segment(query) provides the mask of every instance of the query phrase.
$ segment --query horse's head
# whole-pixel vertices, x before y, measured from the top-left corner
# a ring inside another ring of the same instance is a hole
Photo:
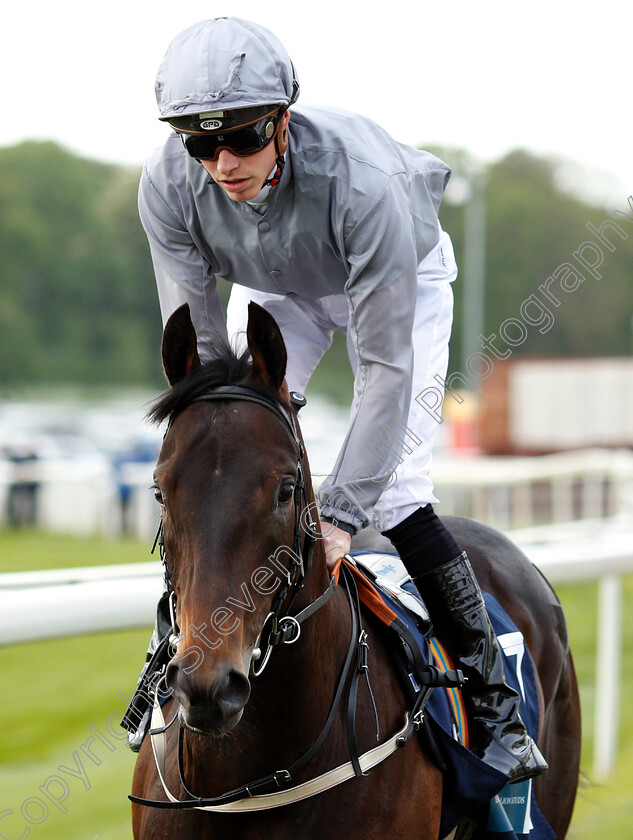
[[[187,304],[174,313],[165,327],[162,350],[164,367],[171,388],[150,413],[154,420],[170,419],[155,471],[155,493],[160,504],[166,568],[175,596],[175,618],[178,632],[176,653],[167,669],[165,682],[180,705],[180,720],[187,728],[206,733],[228,732],[238,723],[250,694],[249,671],[275,622],[269,614],[286,604],[302,571],[300,550],[305,537],[296,527],[306,514],[306,495],[300,491],[302,471],[301,448],[285,382],[286,352],[281,332],[273,318],[263,308],[251,303],[247,331],[248,351],[238,357],[219,341],[216,359],[201,365]]]

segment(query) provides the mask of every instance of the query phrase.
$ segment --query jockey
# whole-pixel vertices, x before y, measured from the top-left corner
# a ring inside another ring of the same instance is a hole
[[[140,186],[139,213],[150,244],[163,322],[184,302],[189,304],[203,362],[215,333],[240,341],[246,326],[248,301],[255,300],[276,317],[288,350],[287,383],[291,390],[303,391],[337,329],[345,334],[355,382],[349,429],[331,474],[318,489],[323,539],[329,566],[349,552],[351,536],[371,524],[391,540],[420,590],[457,666],[468,676],[468,699],[480,732],[477,752],[516,782],[540,774],[548,767],[518,715],[519,696],[505,684],[501,655],[469,560],[433,510],[436,500],[429,474],[439,416],[426,398],[446,376],[453,301],[451,284],[457,273],[451,242],[438,221],[438,212],[450,169],[432,154],[399,144],[377,125],[364,117],[328,109],[294,108],[300,90],[295,69],[283,46],[272,33],[257,24],[230,17],[204,21],[179,34],[169,47],[157,74],[156,93],[161,119],[174,129],[164,144],[146,161]],[[225,323],[216,289],[216,274],[233,284]],[[137,749],[144,734],[142,726],[135,736]]]

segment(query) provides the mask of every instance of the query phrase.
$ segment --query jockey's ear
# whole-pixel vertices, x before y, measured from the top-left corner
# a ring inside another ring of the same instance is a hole
[[[197,336],[191,319],[189,305],[185,303],[172,313],[165,326],[163,334],[161,349],[164,372],[171,387],[182,379],[191,371],[201,364],[197,349]]]
[[[256,380],[279,393],[282,387],[286,370],[287,356],[285,344],[280,330],[274,318],[261,306],[251,301],[248,307],[247,341],[253,364],[253,375]]]
[[[290,112],[286,111],[279,123],[277,129],[277,135],[276,139],[278,152],[281,155],[285,154],[288,147],[288,125],[290,118]]]

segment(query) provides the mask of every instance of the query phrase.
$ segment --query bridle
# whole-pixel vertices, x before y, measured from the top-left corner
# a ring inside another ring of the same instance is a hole
[[[281,421],[290,433],[298,452],[297,479],[294,490],[294,529],[292,549],[283,546],[283,553],[290,556],[289,564],[274,596],[251,661],[250,674],[256,677],[262,673],[268,662],[273,648],[281,643],[292,644],[299,638],[302,622],[312,615],[330,599],[336,587],[336,580],[332,578],[326,591],[295,616],[288,614],[305,581],[312,564],[312,557],[318,534],[307,493],[304,464],[305,450],[297,428],[295,413],[307,403],[305,397],[297,392],[290,392],[290,401],[294,410],[287,411],[282,404],[259,391],[243,386],[229,385],[218,387],[195,398],[191,403],[219,401],[245,401],[265,407]],[[169,575],[161,526],[154,545],[159,544],[166,589],[168,593],[172,635],[172,646],[176,646],[179,635],[176,620],[176,594]],[[282,607],[285,615],[281,616]]]
[[[221,386],[198,398],[193,402],[227,400],[245,401],[263,406],[273,413],[287,428],[297,448],[298,455],[297,468],[297,479],[294,490],[294,511],[295,517],[293,545],[290,555],[290,561],[285,576],[275,594],[269,613],[263,626],[250,668],[251,674],[256,677],[262,673],[269,660],[273,647],[281,643],[292,644],[299,638],[302,622],[313,614],[330,599],[337,584],[333,579],[324,593],[301,612],[293,616],[288,614],[298,594],[304,586],[305,578],[311,568],[313,551],[318,537],[317,527],[312,517],[311,507],[308,499],[304,464],[305,450],[298,432],[295,415],[306,403],[305,397],[297,391],[290,392],[291,411],[287,411],[279,402],[251,388],[240,386]],[[280,618],[280,612],[285,603],[284,616]]]
[[[327,718],[319,735],[307,750],[290,766],[215,797],[198,797],[188,789],[184,776],[182,726],[178,738],[178,765],[181,784],[189,799],[177,800],[166,785],[166,732],[178,717],[176,713],[166,725],[160,705],[160,682],[156,685],[150,735],[156,766],[167,800],[150,800],[131,795],[129,799],[135,803],[158,808],[191,809],[224,812],[258,811],[302,800],[364,773],[406,744],[422,723],[424,710],[432,689],[423,689],[405,718],[404,726],[387,741],[359,756],[356,743],[355,720],[358,683],[364,676],[373,702],[367,663],[367,636],[360,621],[360,605],[353,574],[341,565],[341,579],[350,609],[351,621],[351,637]],[[313,551],[318,535],[308,499],[303,460],[305,454],[293,411],[288,412],[281,403],[252,388],[231,385],[218,387],[191,402],[238,400],[262,405],[276,415],[290,432],[298,452],[297,477],[294,493],[295,521],[291,561],[273,598],[270,611],[259,636],[259,644],[267,648],[252,659],[251,674],[256,677],[263,672],[274,646],[281,643],[292,644],[299,638],[301,624],[329,601],[338,585],[338,575],[332,575],[328,588],[305,608],[291,616],[289,612],[311,566]],[[291,788],[290,784],[298,771],[314,757],[324,742],[336,717],[348,681],[347,728],[350,760],[312,780]],[[172,627],[171,641],[178,639],[175,605],[176,595],[169,577],[160,527],[155,544],[160,545],[166,584],[168,589]],[[306,402],[302,394],[290,392],[291,405],[298,411]],[[374,703],[374,712],[378,739],[378,718]],[[282,607],[286,615],[279,617]]]

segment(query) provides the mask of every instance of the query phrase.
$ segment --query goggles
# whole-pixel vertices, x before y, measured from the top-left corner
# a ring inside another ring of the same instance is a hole
[[[173,118],[168,121],[181,135],[182,141],[189,155],[199,160],[215,160],[222,149],[228,149],[238,156],[247,156],[257,153],[267,146],[274,137],[283,114],[279,106],[247,125],[242,122],[247,113],[241,113],[240,125],[232,127],[239,119],[235,117],[231,118],[196,120],[197,124],[201,126],[220,123],[219,130],[191,134],[191,118]]]

